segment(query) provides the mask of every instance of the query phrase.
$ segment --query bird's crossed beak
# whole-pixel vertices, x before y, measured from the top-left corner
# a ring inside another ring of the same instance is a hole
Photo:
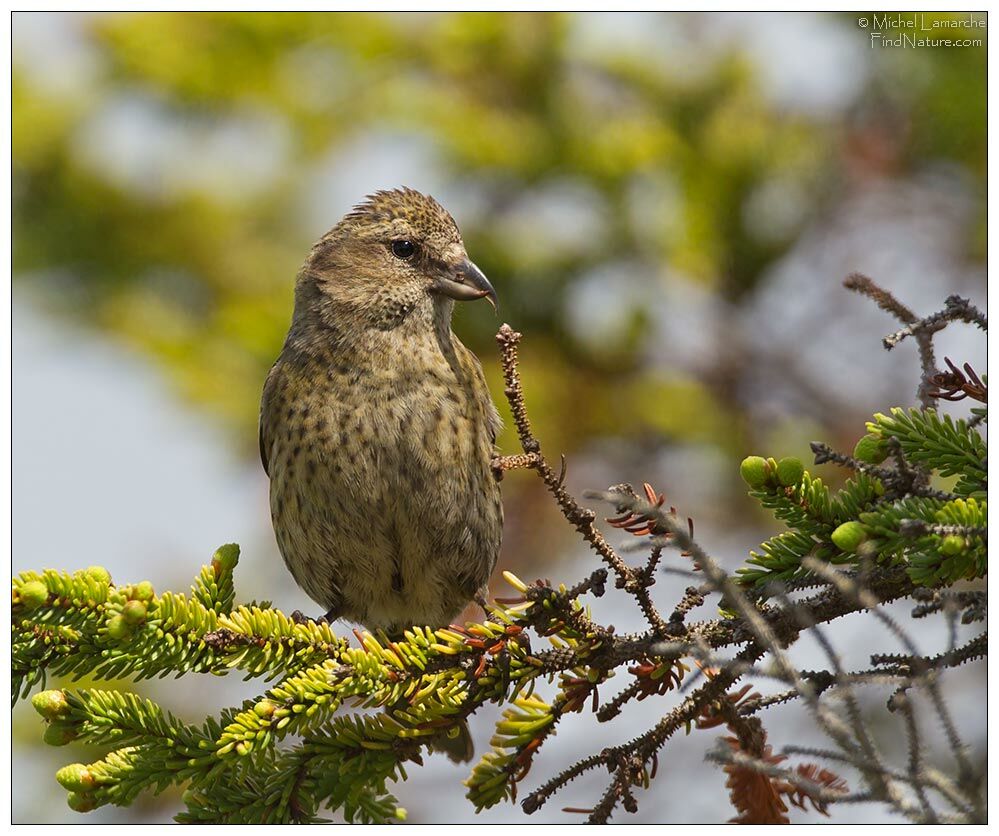
[[[431,292],[438,293],[458,301],[469,301],[486,298],[495,309],[497,302],[496,292],[486,277],[473,262],[466,258],[458,264],[456,269],[449,274],[438,277],[431,287]]]

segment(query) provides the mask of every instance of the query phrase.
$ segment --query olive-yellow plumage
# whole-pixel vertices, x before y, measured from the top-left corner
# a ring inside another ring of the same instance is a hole
[[[495,296],[487,280],[468,258],[455,221],[434,199],[408,189],[377,193],[356,208],[314,246],[298,277],[292,323],[280,356],[267,377],[260,409],[260,450],[270,483],[272,521],[281,553],[296,582],[334,618],[346,618],[392,634],[412,625],[445,626],[487,582],[501,548],[502,516],[499,488],[490,466],[499,420],[477,359],[450,330],[454,301]]]

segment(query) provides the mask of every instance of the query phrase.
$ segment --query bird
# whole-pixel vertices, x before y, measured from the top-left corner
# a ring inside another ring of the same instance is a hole
[[[496,291],[467,253],[455,220],[434,198],[404,186],[368,195],[314,245],[296,279],[292,320],[283,348],[265,380],[260,407],[259,438],[261,461],[269,478],[271,518],[279,551],[296,584],[326,610],[323,621],[346,619],[397,638],[411,626],[444,627],[485,588],[499,556],[504,514],[496,471],[492,465],[500,420],[478,359],[451,330],[454,303],[485,299],[496,306]],[[448,753],[457,761],[471,756],[467,741],[458,741]]]

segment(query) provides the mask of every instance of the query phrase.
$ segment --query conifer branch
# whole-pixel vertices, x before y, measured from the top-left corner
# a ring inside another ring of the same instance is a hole
[[[405,817],[390,789],[488,701],[503,707],[492,741],[464,784],[476,811],[516,798],[533,771],[550,774],[522,797],[521,808],[530,815],[597,766],[611,776],[602,794],[571,810],[599,823],[637,809],[658,771],[659,757],[679,729],[728,732],[707,754],[724,768],[737,821],[786,822],[790,805],[827,814],[834,804],[875,800],[914,822],[982,822],[986,818],[984,772],[964,744],[941,687],[949,672],[987,657],[987,632],[958,644],[956,624],[981,622],[987,615],[987,591],[952,587],[959,581],[979,585],[987,572],[987,444],[979,429],[988,407],[974,406],[968,419],[940,415],[931,406],[938,398],[985,403],[986,385],[968,365],[939,374],[933,367],[933,335],[952,321],[987,327],[986,318],[965,300],[952,297],[943,311],[922,319],[866,277],[851,276],[846,285],[873,299],[905,326],[888,341],[917,340],[923,367],[919,409],[894,408],[874,416],[851,455],[815,442],[815,464],[831,463],[852,471],[844,486],[834,492],[796,458],[747,457],[740,470],[751,496],[785,525],[731,575],[695,540],[693,524],[651,486],[618,485],[590,495],[614,509],[606,524],[627,534],[632,545],[616,549],[596,524],[597,515],[565,490],[565,458],[555,472],[532,429],[516,360],[521,335],[504,325],[498,335],[508,399],[523,452],[493,460],[495,476],[523,468],[537,471],[562,515],[604,563],[572,585],[505,577],[515,595],[486,602],[485,621],[433,629],[416,625],[399,640],[362,632],[344,638],[328,624],[294,619],[270,607],[238,603],[234,577],[239,547],[223,545],[200,571],[189,594],[155,591],[151,583],[114,583],[106,570],[24,572],[12,584],[12,701],[52,678],[103,680],[237,672],[267,681],[253,700],[215,712],[198,726],[181,722],[164,708],[127,691],[61,687],[37,692],[31,702],[46,722],[45,741],[54,746],[77,740],[106,750],[90,764],[69,764],[56,774],[74,811],[131,803],[142,790],[187,784],[180,822],[315,822],[338,810],[349,822],[389,822]],[[635,736],[567,765],[554,763],[549,744],[567,713],[586,713],[605,723],[645,699],[659,705],[659,718]],[[887,684],[895,689],[887,707],[898,716],[906,742],[906,762],[896,767],[878,748],[858,699],[859,689]],[[832,621],[861,612],[893,639],[885,651],[872,650],[869,670],[847,670],[836,651]],[[829,743],[826,747],[772,749],[764,723],[789,702],[801,702]],[[620,634],[583,600],[601,598],[609,578],[629,595],[648,628]],[[947,650],[935,655],[919,652],[906,624],[886,613],[884,603],[910,599],[912,619],[938,618],[948,634]],[[956,775],[929,766],[915,692],[926,693],[932,722],[945,730]],[[814,637],[826,658],[812,671],[793,665],[787,649],[805,635]],[[654,583],[664,571],[695,579],[672,603],[656,599]],[[750,677],[773,679],[781,690],[764,698],[743,681]],[[691,613],[711,602],[721,615],[692,622]],[[836,770],[846,767],[860,777],[852,791]],[[662,566],[675,549],[688,567]],[[638,547],[645,555],[636,566],[624,559]],[[952,480],[946,491],[928,482],[934,476]]]

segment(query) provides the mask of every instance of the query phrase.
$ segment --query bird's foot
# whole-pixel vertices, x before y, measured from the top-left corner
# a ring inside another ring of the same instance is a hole
[[[336,620],[338,616],[335,609],[330,609],[328,612],[318,618],[314,618],[303,614],[300,610],[296,610],[291,613],[289,617],[295,624],[306,624],[310,623],[321,624],[329,624]]]

